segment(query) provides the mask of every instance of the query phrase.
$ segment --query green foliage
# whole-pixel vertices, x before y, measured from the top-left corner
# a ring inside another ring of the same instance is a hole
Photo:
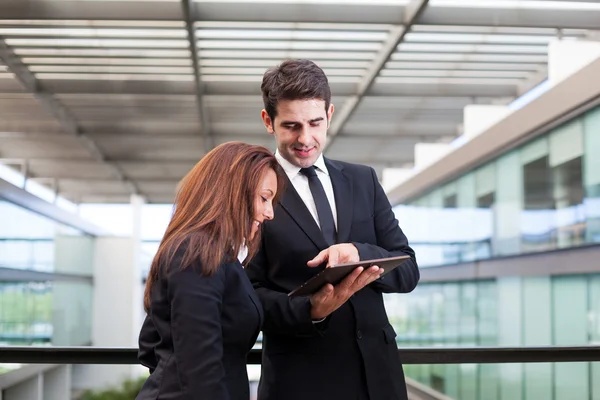
[[[30,290],[27,284],[1,284],[0,289],[0,318],[4,321],[28,323],[35,322],[50,322],[52,315],[52,291],[41,292],[36,290]]]
[[[81,398],[81,400],[134,400],[141,388],[147,378],[145,377],[136,380],[128,380],[123,383],[120,388],[114,388],[101,391],[86,391]]]

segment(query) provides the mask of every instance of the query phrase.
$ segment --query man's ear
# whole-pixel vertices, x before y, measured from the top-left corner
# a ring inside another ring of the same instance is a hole
[[[269,134],[274,134],[273,122],[268,114],[264,108],[261,112],[261,117],[266,128]]]
[[[328,128],[330,127],[331,121],[332,116],[334,112],[334,105],[330,103],[327,114],[328,121]]]

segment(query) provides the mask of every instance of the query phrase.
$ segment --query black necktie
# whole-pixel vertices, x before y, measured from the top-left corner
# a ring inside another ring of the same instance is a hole
[[[308,177],[309,185],[317,210],[321,230],[328,245],[330,246],[336,243],[336,233],[334,221],[330,205],[322,185],[318,177],[314,166],[303,168],[299,171],[304,175]]]

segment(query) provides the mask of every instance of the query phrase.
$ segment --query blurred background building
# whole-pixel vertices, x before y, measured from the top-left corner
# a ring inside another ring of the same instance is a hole
[[[234,139],[275,148],[260,119],[260,83],[263,72],[286,58],[312,58],[329,76],[336,108],[325,156],[370,165],[376,170],[402,227],[416,251],[423,279],[411,295],[386,295],[386,305],[400,346],[564,346],[600,344],[600,69],[600,1],[539,0],[261,0],[0,0],[0,345],[135,347],[142,315],[141,294],[144,278],[168,220],[177,182],[211,147]],[[517,400],[600,400],[600,367],[598,363],[534,364],[406,366],[407,376],[454,399]],[[69,398],[89,387],[104,388],[144,374],[144,369],[128,366],[64,366],[13,375],[29,367],[4,364],[0,378],[0,399]],[[249,366],[256,381],[260,370]]]

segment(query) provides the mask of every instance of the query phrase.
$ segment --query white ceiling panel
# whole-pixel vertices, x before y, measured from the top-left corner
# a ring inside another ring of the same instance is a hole
[[[464,107],[470,104],[508,104],[525,90],[543,81],[547,76],[548,44],[559,37],[564,41],[592,40],[600,29],[600,6],[597,2],[553,1],[431,0],[416,20],[406,20],[408,0],[194,0],[189,27],[183,15],[180,0],[68,1],[60,0],[0,1],[0,158],[27,160],[30,174],[41,182],[58,179],[59,191],[75,202],[128,202],[132,193],[143,195],[150,202],[172,202],[176,184],[211,147],[229,141],[244,141],[274,149],[274,139],[266,131],[259,114],[263,106],[260,89],[263,72],[287,58],[312,58],[327,73],[335,107],[333,123],[343,122],[326,153],[328,157],[371,165],[380,175],[385,167],[411,166],[416,142],[449,142],[461,132]],[[405,35],[400,35],[400,21],[410,26]]]

